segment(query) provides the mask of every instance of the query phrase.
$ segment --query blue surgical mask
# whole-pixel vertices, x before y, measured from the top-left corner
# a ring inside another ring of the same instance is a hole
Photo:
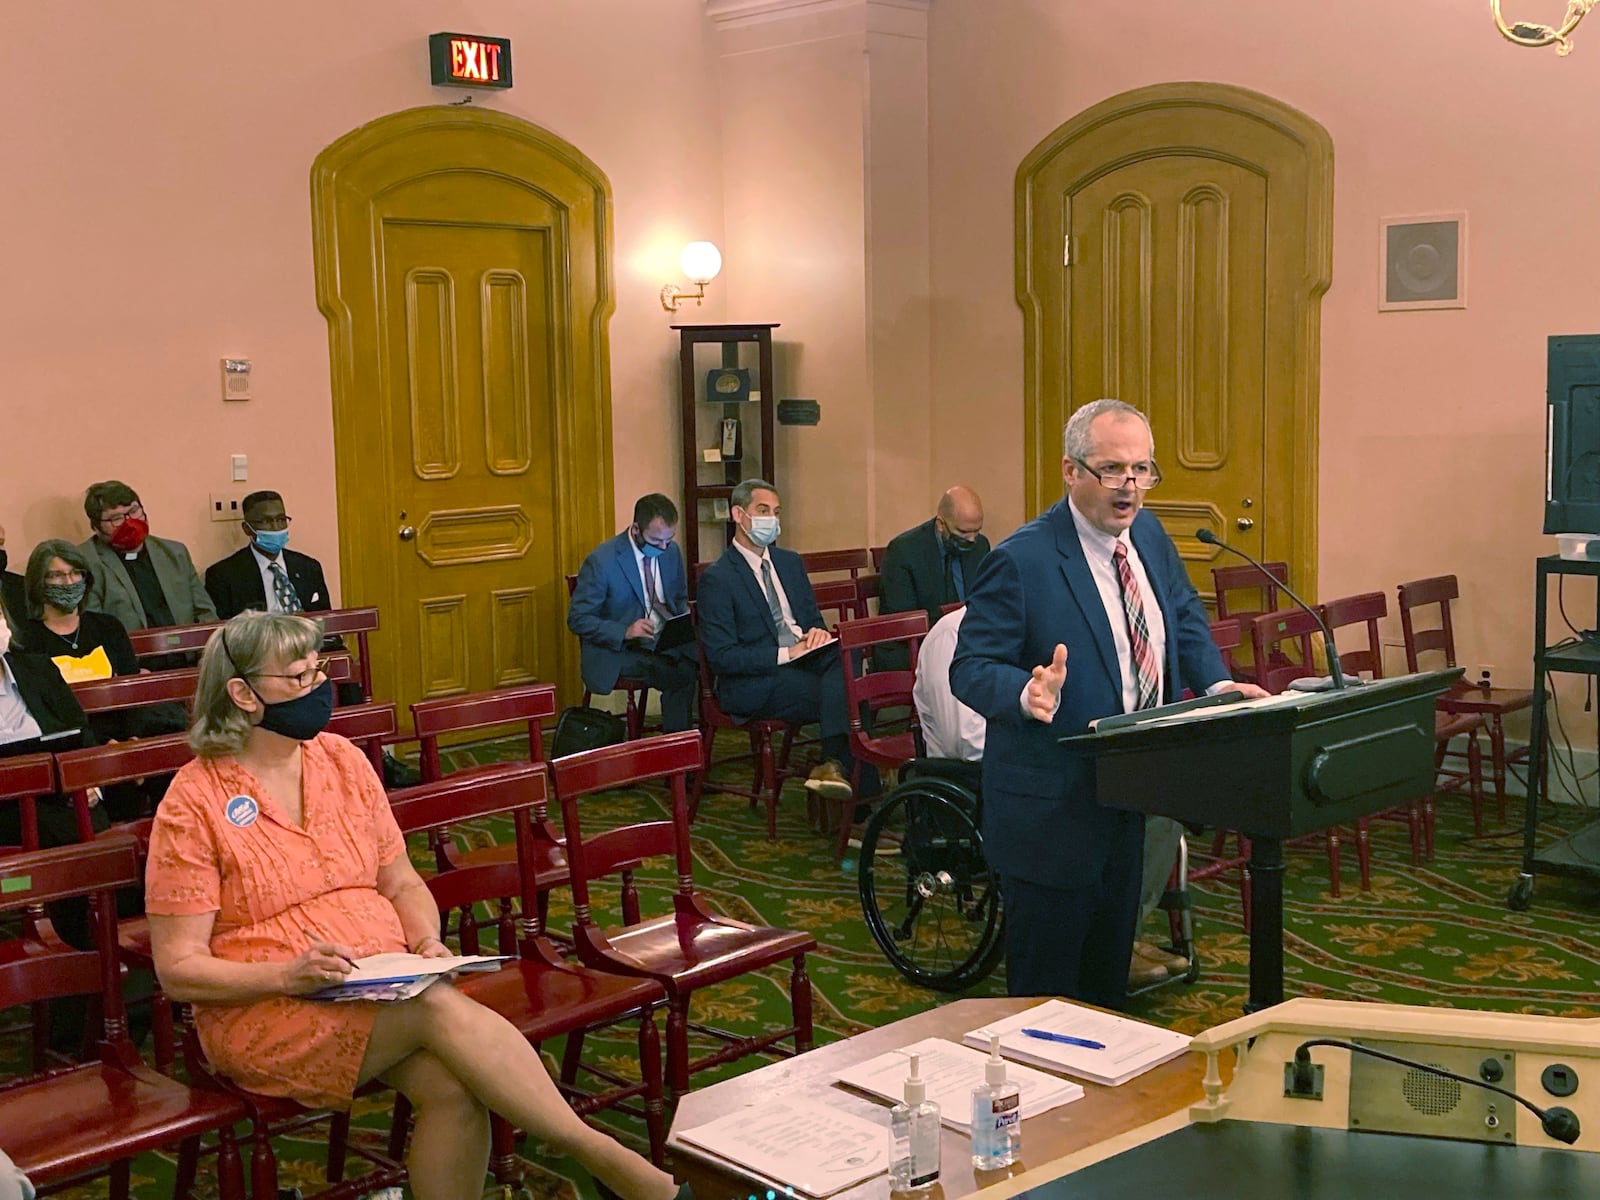
[[[779,517],[770,515],[762,516],[751,515],[748,535],[755,544],[762,547],[769,547],[778,540],[781,530]]]
[[[290,535],[288,529],[278,530],[259,530],[251,528],[251,533],[254,543],[264,553],[270,556],[276,556],[284,550],[288,543]]]

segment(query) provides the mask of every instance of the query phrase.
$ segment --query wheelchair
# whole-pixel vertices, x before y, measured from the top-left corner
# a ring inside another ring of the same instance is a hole
[[[949,759],[917,758],[902,768],[902,782],[881,799],[863,829],[858,864],[858,889],[865,919],[873,938],[891,964],[905,979],[938,992],[959,992],[985,980],[1003,953],[1004,910],[999,877],[983,856],[981,764]],[[1192,982],[1199,977],[1199,960],[1194,947],[1186,838],[1159,906],[1168,913],[1172,936],[1171,949],[1191,960],[1187,974],[1138,988],[1136,995],[1177,981]]]

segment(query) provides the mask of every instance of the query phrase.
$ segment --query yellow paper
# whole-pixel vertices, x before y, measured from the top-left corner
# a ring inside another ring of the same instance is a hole
[[[70,684],[89,680],[108,679],[113,676],[113,669],[103,646],[97,646],[94,650],[80,657],[74,657],[67,655],[55,656],[52,660],[57,666],[64,680]]]

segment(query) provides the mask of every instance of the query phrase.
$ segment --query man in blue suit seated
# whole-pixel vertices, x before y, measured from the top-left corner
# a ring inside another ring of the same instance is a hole
[[[781,504],[776,488],[762,479],[741,481],[732,491],[729,508],[736,527],[733,544],[702,575],[697,589],[699,638],[716,683],[718,702],[732,716],[820,723],[823,762],[811,772],[806,787],[825,799],[848,799],[852,795],[848,741],[849,718],[840,655],[824,625],[800,555],[774,545],[780,533]]]
[[[651,645],[666,619],[687,612],[686,572],[682,555],[674,540],[679,511],[669,497],[654,492],[636,501],[631,527],[590,552],[580,569],[568,609],[567,627],[580,639],[582,677],[586,688],[596,695],[613,691],[620,676],[638,680],[660,692],[663,730],[671,733],[691,728],[690,710],[697,681],[697,663],[692,642],[658,653]]]
[[[1144,816],[1097,804],[1091,766],[1058,745],[1058,737],[1084,732],[1092,719],[1178,700],[1186,687],[1198,693],[1234,688],[1258,696],[1261,689],[1231,681],[1210,635],[1208,618],[1170,538],[1152,514],[1140,512],[1144,493],[1160,482],[1151,429],[1140,411],[1118,400],[1097,400],[1072,413],[1064,433],[1065,498],[993,549],[971,588],[949,677],[955,696],[988,719],[983,769],[985,856],[1001,875],[1005,901],[1008,990],[1012,995],[1060,995],[1116,1009],[1123,1005],[1139,907]]]

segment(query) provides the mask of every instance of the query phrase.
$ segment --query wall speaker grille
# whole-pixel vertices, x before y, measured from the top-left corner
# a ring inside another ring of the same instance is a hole
[[[1414,1069],[1408,1070],[1402,1082],[1402,1092],[1410,1106],[1416,1111],[1432,1116],[1440,1116],[1450,1113],[1461,1101],[1462,1085],[1455,1081]],[[1431,1062],[1429,1066],[1441,1066]]]

